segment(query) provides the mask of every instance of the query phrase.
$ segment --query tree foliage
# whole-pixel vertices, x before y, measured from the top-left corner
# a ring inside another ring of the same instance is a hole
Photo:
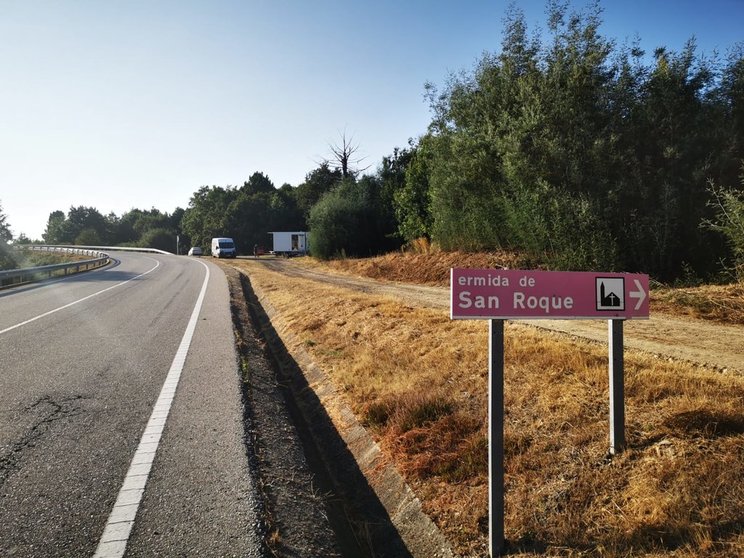
[[[304,182],[297,187],[296,192],[296,201],[298,209],[302,212],[303,216],[307,218],[313,205],[317,203],[323,195],[329,191],[342,180],[342,174],[340,170],[331,168],[328,162],[323,162],[315,169],[306,175]]]
[[[233,237],[239,252],[250,253],[254,245],[268,247],[270,240],[269,232],[281,230],[302,230],[306,227],[305,220],[298,206],[297,195],[299,188],[295,189],[289,185],[283,185],[280,189],[276,189],[271,181],[262,173],[255,173],[240,187],[203,186],[192,197],[188,207],[183,214],[182,225],[184,233],[190,237],[192,244],[207,249],[211,238],[224,236]]]
[[[149,210],[133,209],[119,217],[113,213],[104,216],[96,208],[81,206],[70,208],[67,214],[60,210],[50,212],[43,238],[47,244],[59,244],[101,246],[112,246],[119,245],[151,247],[173,252],[176,248],[176,235],[182,234],[181,223],[184,213],[183,209],[177,208],[171,215],[154,208]],[[152,244],[153,239],[158,239],[158,246]],[[168,242],[163,242],[164,234],[169,238]],[[184,245],[188,243],[187,236],[184,240]],[[152,232],[158,230],[158,235]]]
[[[0,203],[0,270],[16,268],[15,259],[9,249],[7,244],[12,238],[12,234],[10,230],[10,226],[5,215],[2,210],[2,206]]]
[[[743,190],[737,190],[730,188],[721,188],[712,183],[709,187],[712,199],[709,203],[715,213],[714,218],[704,221],[704,226],[720,233],[724,236],[734,256],[735,270],[739,281],[744,280],[744,169],[742,169],[741,185]]]
[[[406,171],[405,184],[394,196],[399,232],[405,240],[426,235],[445,248],[475,250],[501,248],[523,250],[554,268],[643,270],[663,279],[676,277],[685,266],[702,274],[713,273],[726,247],[709,229],[703,230],[698,225],[711,214],[707,181],[733,185],[739,163],[744,157],[744,59],[739,51],[724,66],[695,56],[695,42],[690,40],[679,54],[658,48],[649,64],[637,45],[618,47],[599,33],[601,11],[597,3],[581,13],[569,13],[563,3],[549,2],[547,38],[529,36],[523,14],[514,7],[508,14],[501,53],[484,55],[472,72],[452,77],[442,90],[428,84],[427,93],[433,116],[428,133],[419,140]]]
[[[312,208],[309,219],[310,235],[310,243],[314,256],[324,259],[341,256],[368,256],[374,254],[374,245],[378,238],[375,221],[373,196],[376,187],[372,180],[356,181],[348,177],[331,191],[325,194]]]
[[[13,236],[10,229],[10,225],[7,221],[7,217],[2,210],[2,204],[0,204],[0,242],[8,242],[12,240]]]

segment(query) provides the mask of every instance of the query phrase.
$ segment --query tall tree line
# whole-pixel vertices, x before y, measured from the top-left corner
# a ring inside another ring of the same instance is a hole
[[[139,246],[155,248],[172,252],[176,250],[177,236],[182,234],[181,223],[185,210],[178,208],[170,215],[154,208],[149,210],[133,209],[125,213],[120,217],[112,213],[103,216],[95,207],[78,206],[70,208],[66,214],[60,210],[50,212],[43,238],[45,243],[52,244],[69,244],[99,246]],[[190,241],[185,236],[182,240],[185,246]]]
[[[433,117],[428,133],[420,138],[406,173],[405,187],[395,197],[400,232],[406,240],[424,234],[447,249],[479,249],[506,248],[526,251],[554,268],[643,270],[665,279],[677,277],[686,268],[703,275],[713,273],[728,252],[720,234],[700,225],[711,217],[709,181],[734,188],[744,155],[744,57],[740,47],[722,61],[696,57],[693,39],[678,54],[658,47],[650,63],[637,45],[619,47],[599,34],[601,12],[597,4],[584,13],[568,13],[560,3],[548,3],[548,39],[528,35],[523,13],[513,8],[507,19],[501,53],[484,55],[473,72],[454,77],[441,90],[427,86]]]

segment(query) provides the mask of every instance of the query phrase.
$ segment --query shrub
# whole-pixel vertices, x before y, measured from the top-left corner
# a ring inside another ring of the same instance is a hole
[[[4,241],[0,241],[0,270],[16,269],[18,265],[10,249]]]
[[[703,220],[703,226],[719,232],[724,236],[732,251],[736,267],[737,276],[740,281],[744,280],[744,191],[739,191],[718,187],[711,182],[708,189],[713,199],[707,204],[716,212],[714,220]],[[744,186],[744,175],[742,175],[742,186]]]
[[[380,246],[380,236],[377,229],[377,216],[375,212],[376,204],[372,198],[375,193],[369,188],[367,183],[347,180],[331,191],[327,193],[312,207],[308,221],[310,230],[310,244],[313,255],[321,259],[329,259],[341,256],[367,256],[375,254]]]

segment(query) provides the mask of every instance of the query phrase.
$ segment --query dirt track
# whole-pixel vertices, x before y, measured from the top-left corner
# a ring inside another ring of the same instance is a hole
[[[625,324],[625,346],[666,358],[686,361],[707,366],[726,372],[744,373],[744,328],[737,326],[728,326],[688,318],[682,319],[661,314],[652,314],[650,320],[630,320]],[[258,260],[270,269],[289,275],[331,284],[351,290],[393,297],[414,306],[449,310],[449,289],[445,288],[402,283],[386,282],[340,274],[308,269],[291,260],[267,258]],[[605,321],[569,320],[540,320],[523,323],[545,329],[600,342],[607,342],[607,326]]]

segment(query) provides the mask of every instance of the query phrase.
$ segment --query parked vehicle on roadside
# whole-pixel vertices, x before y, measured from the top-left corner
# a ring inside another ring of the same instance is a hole
[[[232,238],[222,237],[212,238],[211,245],[211,256],[219,258],[236,258],[236,248]]]
[[[203,254],[201,247],[195,246],[196,247],[191,247],[187,254],[190,256],[202,256]]]
[[[308,250],[308,232],[269,232],[268,234],[273,236],[273,250],[270,252],[275,255],[282,255],[288,257],[307,254]]]

